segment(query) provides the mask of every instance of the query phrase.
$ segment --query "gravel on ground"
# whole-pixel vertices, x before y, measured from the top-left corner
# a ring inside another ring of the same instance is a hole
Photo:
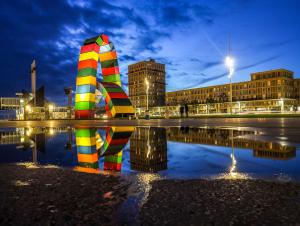
[[[258,180],[229,180],[221,179],[219,180],[162,180],[153,182],[148,201],[141,209],[140,220],[145,225],[273,225],[300,225],[300,184],[291,182],[287,183],[273,182]]]
[[[139,220],[134,225],[271,225],[300,225],[300,183],[294,182],[277,182],[258,180],[235,180],[217,179],[215,180],[157,180],[152,183],[152,187],[145,203],[139,211]],[[130,183],[118,176],[110,175],[99,175],[77,172],[52,166],[37,166],[29,164],[0,164],[0,225],[28,225],[32,226],[39,225],[131,225],[118,221],[120,207],[128,197]]]
[[[117,176],[82,173],[56,167],[42,166],[37,167],[29,163],[20,165],[10,164],[0,164],[0,225],[28,225],[32,226],[37,225],[114,225],[114,215],[115,211],[127,196],[127,192],[129,184]]]

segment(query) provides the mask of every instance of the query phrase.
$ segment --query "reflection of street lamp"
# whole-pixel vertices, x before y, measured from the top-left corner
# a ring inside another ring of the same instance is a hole
[[[228,69],[228,76],[230,80],[230,113],[232,113],[232,78],[234,71],[234,58],[232,58],[229,54],[225,59],[225,65]]]
[[[51,135],[55,135],[53,134],[55,133],[53,128],[50,128],[49,130],[49,134]]]
[[[148,127],[148,132],[147,147],[147,157],[148,159],[151,151],[150,140],[149,141],[150,135],[150,127]]]
[[[233,130],[230,130],[230,134],[231,146],[232,151],[231,156],[232,163],[230,169],[229,175],[233,178],[237,175],[236,168],[236,161],[234,153],[234,149],[233,134]]]

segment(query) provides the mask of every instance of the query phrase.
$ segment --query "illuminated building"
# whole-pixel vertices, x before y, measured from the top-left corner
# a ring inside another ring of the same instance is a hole
[[[299,103],[299,90],[300,84],[299,79],[293,79],[293,72],[283,69],[278,69],[263,72],[251,73],[251,81],[232,83],[233,112],[254,111],[286,111],[295,110]],[[166,93],[166,101],[168,106],[176,106],[180,104],[185,103],[192,105],[191,110],[193,114],[206,113],[225,113],[229,111],[230,84],[223,84],[225,85],[220,85],[176,91]]]
[[[292,71],[281,69],[277,69],[262,72],[252,73],[250,81],[232,83],[232,112],[234,113],[251,112],[249,111],[272,112],[299,111],[300,89],[300,79],[294,79]],[[165,116],[167,111],[170,116],[179,114],[179,105],[188,103],[190,115],[217,113],[230,113],[230,84],[219,85],[197,88],[167,92],[165,94],[165,105],[164,107],[156,100],[162,96],[162,89],[157,86],[157,90],[150,85],[149,108],[152,115],[160,115]],[[144,112],[146,105],[146,91],[144,81],[147,74],[146,65],[150,62],[144,61],[128,66],[129,96],[138,113]],[[162,69],[160,69],[163,77],[157,76],[163,85],[165,81],[164,64]]]
[[[146,87],[145,81],[147,80],[149,83],[149,93],[148,97],[149,101],[149,107],[165,106],[165,91],[166,93],[165,84],[166,86],[165,77],[165,65],[160,63],[155,62],[155,60],[151,59],[148,61],[142,61],[128,66],[128,77],[129,97],[132,103],[135,108],[146,107],[147,103]]]

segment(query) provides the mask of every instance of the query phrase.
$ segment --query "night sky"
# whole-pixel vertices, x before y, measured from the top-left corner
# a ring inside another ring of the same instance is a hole
[[[63,88],[69,86],[75,87],[76,72],[80,46],[85,39],[103,33],[109,35],[111,40],[115,45],[119,58],[123,84],[127,90],[127,65],[135,62],[151,58],[166,64],[167,74],[167,91],[226,83],[228,79],[223,62],[228,50],[228,36],[231,35],[231,53],[235,57],[237,70],[233,77],[233,82],[249,80],[249,73],[278,68],[285,68],[295,72],[295,77],[300,77],[300,0],[260,0],[168,1],[146,1],[139,0],[119,1],[111,0],[107,1],[101,0],[88,1],[82,0],[41,0],[37,1],[33,0],[24,1],[20,0],[0,0],[0,22],[1,32],[0,39],[1,75],[0,96],[12,96],[23,88],[30,90],[30,65],[33,59],[37,59],[37,68],[38,86],[45,85],[47,98],[59,104],[66,104]]]

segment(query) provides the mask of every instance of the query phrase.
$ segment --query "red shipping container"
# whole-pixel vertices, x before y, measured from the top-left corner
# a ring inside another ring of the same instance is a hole
[[[109,40],[107,35],[102,34],[101,37],[101,38],[103,41],[104,42],[107,44],[109,43]]]
[[[80,53],[90,52],[94,51],[98,53],[99,53],[100,49],[100,46],[98,44],[94,43],[86,45],[83,45],[81,48]]]
[[[110,93],[109,94],[110,98],[126,98],[127,99],[128,98],[126,94],[124,93],[116,92],[112,92]]]
[[[89,119],[94,118],[94,111],[86,110],[79,110],[75,111],[75,118],[78,119]]]
[[[80,70],[86,68],[92,68],[96,70],[97,70],[98,64],[98,62],[92,59],[89,60],[79,61],[78,66],[78,70]]]
[[[102,74],[103,76],[115,74],[119,74],[120,72],[119,73],[119,68],[117,65],[116,67],[104,68],[102,68]]]
[[[128,140],[127,138],[122,138],[124,139],[115,139],[110,142],[110,145],[118,145],[125,144],[129,141]]]
[[[114,163],[104,162],[104,170],[115,170],[120,171],[122,166],[122,163]]]

